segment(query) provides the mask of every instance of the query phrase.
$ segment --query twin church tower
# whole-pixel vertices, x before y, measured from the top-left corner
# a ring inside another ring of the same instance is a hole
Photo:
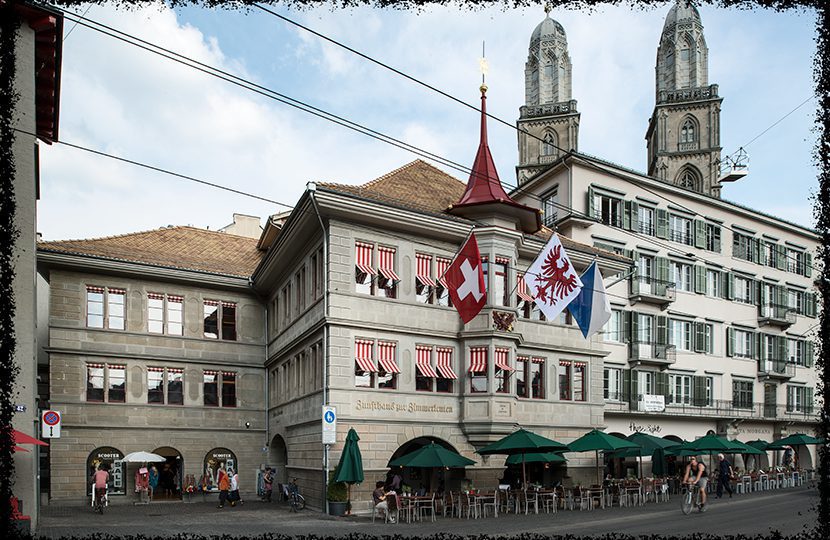
[[[648,157],[647,174],[664,182],[716,197],[720,197],[720,186],[717,181],[720,167],[720,126],[719,117],[722,99],[718,95],[718,85],[708,83],[708,53],[699,12],[690,0],[678,0],[667,15],[657,51],[656,66],[656,102],[646,133]],[[572,98],[572,66],[568,52],[566,34],[561,24],[547,16],[531,35],[525,73],[525,105],[520,108],[518,144],[519,150],[518,180],[521,184],[561,156],[562,149],[578,151],[579,114],[576,100]]]

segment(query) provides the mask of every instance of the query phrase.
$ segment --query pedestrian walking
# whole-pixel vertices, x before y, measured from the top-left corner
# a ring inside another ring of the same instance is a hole
[[[155,492],[158,487],[159,483],[159,474],[158,469],[154,466],[150,467],[148,482],[149,488],[149,497],[152,501]]]
[[[228,473],[230,477],[230,489],[229,498],[231,506],[235,508],[237,501],[242,505],[244,504],[244,500],[242,500],[239,491],[239,480],[238,473],[232,469],[229,469]]]
[[[273,481],[273,473],[270,467],[266,467],[263,477],[263,500],[266,502],[271,502],[272,497]]]
[[[722,497],[724,487],[729,494],[729,497],[732,498],[733,492],[731,485],[731,480],[734,474],[731,464],[722,453],[718,453],[719,466],[719,475],[716,493],[718,499]]]
[[[221,465],[217,473],[217,482],[219,490],[219,504],[217,508],[223,508],[225,503],[228,499],[230,485],[230,481],[229,477],[227,473]]]

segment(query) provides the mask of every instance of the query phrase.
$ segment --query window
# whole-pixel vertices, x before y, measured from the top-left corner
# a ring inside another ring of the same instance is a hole
[[[640,205],[638,211],[638,231],[642,234],[653,236],[655,235],[655,210],[652,208]]]
[[[555,145],[555,139],[552,133],[549,131],[545,133],[543,141],[540,141],[540,152],[542,156],[553,156],[556,154]],[[546,73],[552,79],[552,66],[545,66]]]
[[[693,292],[692,281],[692,266],[688,264],[680,263],[673,260],[670,263],[670,281],[674,282],[677,290],[689,292]]]
[[[637,373],[638,381],[638,386],[639,390],[642,395],[655,395],[655,373],[646,371],[642,371]]]
[[[637,275],[642,278],[645,278],[647,281],[654,276],[655,261],[654,257],[641,254],[640,255],[637,261]]]
[[[777,247],[775,243],[771,242],[761,242],[762,249],[761,250],[761,264],[770,267],[776,267],[777,259]]]
[[[798,314],[804,314],[804,295],[802,291],[791,289],[787,289],[787,304],[789,308]]]
[[[708,354],[714,354],[714,328],[713,324],[707,323],[697,323],[701,333],[699,339],[703,340],[699,346],[700,352]]]
[[[164,404],[164,368],[149,367],[147,375],[148,387],[148,403],[153,404],[155,403]]]
[[[183,405],[183,369],[177,368],[149,367],[147,375],[148,385],[148,404],[160,404]]]
[[[611,316],[603,330],[603,340],[607,342],[624,343],[623,315],[622,317],[623,312],[619,310],[612,310]]]
[[[433,293],[436,287],[436,283],[431,276],[432,256],[418,253],[416,253],[416,264],[415,283],[416,301],[425,304],[431,304],[435,301]]]
[[[618,401],[622,400],[623,396],[622,375],[622,368],[604,368],[603,387],[603,396],[605,400]]]
[[[573,401],[586,401],[586,363],[574,362],[573,381]]]
[[[653,315],[638,313],[631,315],[637,318],[637,333],[633,336],[636,343],[647,344],[654,343],[654,317]]]
[[[510,375],[514,370],[509,364],[509,349],[505,348],[497,347],[495,349],[495,371],[496,393],[510,393]]]
[[[705,406],[714,406],[714,381],[713,377],[704,377],[705,385]]]
[[[689,375],[679,375],[669,374],[669,382],[670,402],[676,404],[691,404],[692,400],[692,377]]]
[[[324,256],[322,248],[319,248],[316,253],[311,256],[311,288],[312,298],[316,300],[322,296],[324,291]]]
[[[813,389],[809,387],[787,385],[787,401],[786,408],[787,412],[813,413]]]
[[[396,248],[378,246],[379,258],[379,274],[377,282],[377,295],[381,297],[390,298],[397,298],[397,283],[401,280],[394,271]]]
[[[787,271],[803,275],[804,276],[806,267],[805,252],[788,248],[786,249],[787,267]]]
[[[176,295],[167,295],[163,293],[151,293],[148,293],[148,332],[154,333],[183,336],[183,297]]]
[[[471,347],[470,352],[470,367],[469,371],[471,384],[471,393],[482,393],[487,391],[487,361],[488,351],[487,347]]]
[[[545,399],[545,359],[540,357],[532,357],[530,365],[530,375],[531,397],[535,399]]]
[[[807,366],[805,348],[806,343],[803,340],[791,339],[787,339],[787,360],[788,362],[802,366]]]
[[[753,349],[752,342],[753,344],[754,333],[747,331],[736,329],[734,329],[734,356],[738,357],[751,358],[753,357]]]
[[[205,406],[217,406],[232,408],[237,406],[236,379],[236,373],[224,371],[204,370],[203,375],[203,402]]]
[[[586,376],[586,372],[587,364],[583,362],[574,362],[562,360],[560,362],[559,382],[560,390],[560,400],[586,401],[587,397],[586,388],[587,383]]]
[[[753,382],[744,380],[733,380],[733,407],[740,408],[753,408]]]
[[[527,285],[524,278],[524,273],[517,273],[516,300],[516,304],[520,318],[530,319],[535,304],[531,295],[529,294]]]
[[[94,402],[124,403],[126,395],[126,365],[117,364],[90,363],[86,365],[87,369],[86,401]]]
[[[761,312],[762,316],[766,316],[770,317],[775,315],[777,310],[776,311],[777,287],[773,284],[764,282],[761,284],[762,296]]]
[[[692,120],[687,118],[683,124],[681,128],[680,135],[680,143],[692,143],[697,140],[695,124]],[[687,49],[682,50],[687,52]]]
[[[503,257],[496,257],[496,262],[493,266],[494,273],[494,294],[492,300],[495,305],[510,306],[510,299],[511,287],[508,286],[508,268],[511,260]]]
[[[593,217],[603,223],[609,225],[619,227],[622,225],[622,201],[616,198],[595,193],[593,201],[595,214]]]
[[[733,233],[733,257],[756,263],[758,258],[757,251],[758,246],[756,238],[738,233]]]
[[[678,351],[692,351],[692,334],[691,330],[692,322],[672,319],[669,321],[670,325],[669,344],[675,346]]]
[[[179,368],[167,368],[167,403],[173,405],[183,405],[183,370]]]
[[[373,350],[374,346],[374,342],[370,340],[356,339],[355,342],[355,387],[366,387],[370,388],[374,387],[375,374],[378,368],[375,366]]]
[[[396,360],[396,343],[392,342],[388,342],[378,341],[378,372],[377,377],[379,389],[397,389],[397,374],[400,373]]]
[[[436,303],[442,306],[451,307],[452,303],[450,298],[448,285],[444,277],[443,277],[452,260],[446,258],[436,257],[436,270],[437,282],[435,294]]]
[[[572,367],[572,363],[568,361],[560,361],[559,370],[559,396],[560,400],[571,400],[571,387]]]
[[[373,265],[374,249],[374,245],[361,242],[355,242],[356,252],[355,274],[356,292],[366,294],[374,294],[374,280],[376,273]]]
[[[125,330],[125,303],[126,289],[92,286],[87,286],[87,327],[94,328],[105,328],[119,330]]]
[[[453,361],[453,349],[448,347],[436,347],[437,361],[436,365],[439,377],[436,381],[436,392],[449,393],[453,392],[454,384],[454,380],[458,378],[452,367]]]
[[[306,268],[304,265],[295,276],[296,290],[296,308],[299,315],[305,308],[306,292]]]
[[[715,224],[706,223],[705,250],[719,253],[721,250],[721,227]]]
[[[222,407],[237,407],[236,380],[236,373],[232,372],[222,372],[222,404],[221,402]]]
[[[205,370],[203,374],[203,402],[205,406],[219,406],[219,396],[218,392],[219,384],[219,372]]]
[[[721,297],[721,274],[719,271],[706,269],[706,295],[712,297]]]
[[[204,324],[204,334],[205,338],[218,339],[232,341],[236,340],[236,303],[230,302],[205,299],[203,304]]]
[[[736,276],[734,277],[734,300],[741,303],[753,303],[754,301],[753,287],[754,283],[752,279]]]
[[[673,241],[689,245],[693,245],[694,241],[692,230],[692,220],[688,218],[670,213],[669,218],[669,239]]]
[[[541,204],[543,212],[543,224],[549,228],[553,228],[556,222],[558,214],[558,186],[556,186],[549,192],[542,196]]]
[[[527,383],[529,376],[529,370],[530,358],[526,356],[517,356],[516,363],[517,364],[516,371],[516,393],[517,397],[522,397],[526,398],[529,397],[529,387]]]

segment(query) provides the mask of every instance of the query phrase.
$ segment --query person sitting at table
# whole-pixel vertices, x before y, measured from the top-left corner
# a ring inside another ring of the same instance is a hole
[[[421,497],[426,495],[426,488],[423,483],[421,483],[419,488],[416,492],[415,495]]]
[[[375,512],[380,511],[382,512],[385,520],[388,520],[393,523],[395,522],[394,517],[389,516],[389,507],[387,499],[388,493],[384,490],[384,481],[378,481],[376,484],[376,488],[372,494]]]

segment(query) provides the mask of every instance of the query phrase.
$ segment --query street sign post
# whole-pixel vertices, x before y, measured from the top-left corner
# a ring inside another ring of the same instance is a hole
[[[60,438],[61,426],[61,413],[53,410],[46,410],[42,412],[41,420],[42,432],[42,438]]]
[[[323,406],[322,411],[322,444],[327,445],[332,445],[336,443],[336,408],[333,406]]]

